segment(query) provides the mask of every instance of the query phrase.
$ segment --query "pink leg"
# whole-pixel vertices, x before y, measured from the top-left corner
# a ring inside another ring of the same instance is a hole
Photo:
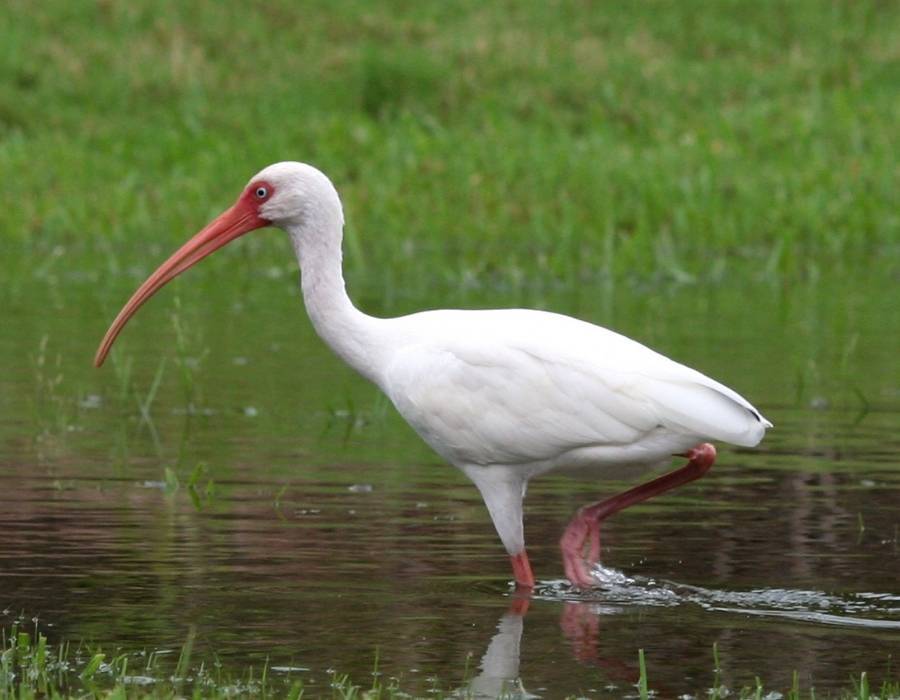
[[[560,541],[565,572],[568,579],[574,584],[581,587],[589,587],[594,583],[588,571],[599,559],[600,549],[600,523],[608,517],[626,508],[694,480],[704,475],[715,461],[716,453],[714,446],[708,443],[703,443],[691,449],[685,456],[690,460],[681,468],[605,500],[581,508],[568,525]],[[585,561],[585,549],[587,549],[587,561]]]
[[[517,588],[534,588],[535,581],[526,551],[523,549],[521,552],[510,557]]]

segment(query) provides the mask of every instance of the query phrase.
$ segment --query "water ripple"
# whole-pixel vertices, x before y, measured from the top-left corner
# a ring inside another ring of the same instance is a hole
[[[694,605],[711,612],[739,613],[764,617],[785,618],[818,624],[884,629],[900,629],[900,595],[872,592],[857,592],[838,595],[816,590],[765,588],[746,590],[720,590],[640,576],[629,576],[612,568],[596,565],[592,572],[597,582],[595,587],[584,592],[564,580],[541,582],[535,592],[535,598],[546,600],[561,600],[601,604],[597,614],[619,612],[618,606],[673,607],[683,605]]]

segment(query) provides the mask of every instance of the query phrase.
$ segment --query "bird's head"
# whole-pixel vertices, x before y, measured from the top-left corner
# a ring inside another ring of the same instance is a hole
[[[296,162],[281,162],[269,166],[252,178],[246,187],[238,202],[246,198],[248,205],[255,205],[258,216],[281,228],[303,227],[325,215],[336,216],[343,223],[339,197],[331,181],[317,169],[307,164]]]
[[[137,289],[110,326],[95,355],[94,364],[99,367],[104,361],[120,331],[143,303],[168,282],[218,249],[248,232],[271,225],[291,230],[302,231],[326,219],[343,224],[340,201],[331,181],[315,167],[297,162],[282,162],[268,166],[253,177],[232,206],[212,221],[174,253]]]

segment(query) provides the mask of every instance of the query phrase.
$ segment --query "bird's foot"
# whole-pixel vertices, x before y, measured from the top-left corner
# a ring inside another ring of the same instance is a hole
[[[588,588],[596,584],[596,580],[590,575],[590,569],[599,562],[600,545],[599,520],[590,514],[589,508],[582,508],[576,514],[567,527],[560,541],[560,546],[566,575],[570,582],[581,588]]]

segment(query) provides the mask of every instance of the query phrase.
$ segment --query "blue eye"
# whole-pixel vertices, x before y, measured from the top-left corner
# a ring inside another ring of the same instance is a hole
[[[265,199],[268,195],[268,188],[261,186],[255,190],[255,194],[258,199]]]

